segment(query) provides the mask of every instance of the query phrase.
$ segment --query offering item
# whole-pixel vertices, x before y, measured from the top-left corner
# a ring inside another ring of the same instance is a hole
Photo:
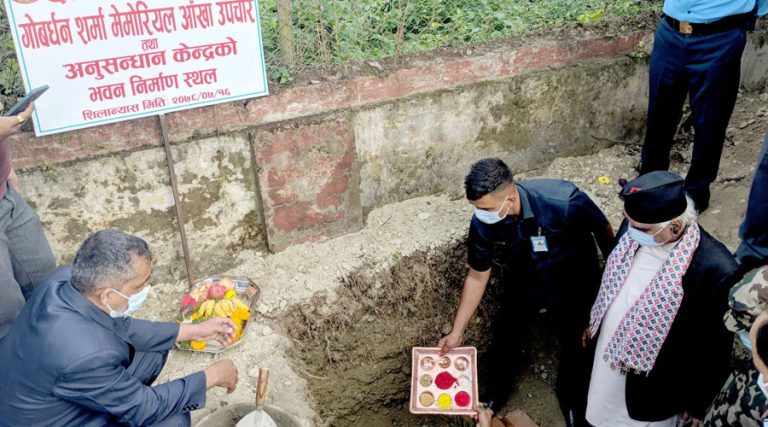
[[[260,290],[250,279],[221,276],[208,278],[195,284],[193,291],[183,297],[180,313],[177,317],[178,323],[199,323],[214,317],[227,317],[232,320],[236,327],[235,332],[235,337],[230,345],[222,346],[214,341],[187,341],[176,344],[178,349],[193,351],[213,353],[218,353],[241,343],[245,328],[248,324],[256,302],[260,294]]]
[[[473,347],[462,347],[456,348],[443,356],[439,356],[439,348],[414,347],[413,350],[410,412],[416,414],[467,415],[475,415],[473,407],[479,403],[478,394],[477,367],[477,350]]]

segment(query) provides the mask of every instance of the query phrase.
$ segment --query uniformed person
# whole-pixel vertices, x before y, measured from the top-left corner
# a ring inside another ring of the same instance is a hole
[[[451,332],[437,343],[445,353],[461,344],[464,332],[484,293],[489,280],[494,257],[507,265],[514,274],[514,294],[515,300],[543,304],[555,318],[561,349],[556,391],[566,420],[571,425],[583,425],[588,375],[578,379],[575,375],[583,370],[575,366],[586,359],[586,353],[580,346],[581,331],[580,322],[587,323],[590,307],[600,283],[601,272],[595,241],[606,256],[610,251],[614,235],[612,228],[603,213],[587,195],[569,181],[544,179],[515,182],[508,166],[499,158],[486,158],[474,164],[465,180],[466,197],[475,208],[469,229],[468,250],[469,271],[464,282],[461,299]],[[495,383],[489,385],[492,392],[487,398],[502,404],[508,390],[504,390],[505,371],[509,371],[509,358],[499,350],[495,355],[497,360],[508,365],[493,367]]]
[[[740,227],[739,232],[741,243],[737,250],[735,255],[743,271],[747,271],[757,266],[768,263],[768,216],[766,212],[768,208],[768,134],[767,132],[756,165],[755,172],[751,186],[745,218]]]
[[[728,329],[736,333],[739,338],[735,354],[735,364],[734,369],[709,409],[703,424],[707,426],[722,427],[730,426],[761,427],[768,414],[767,397],[763,391],[765,379],[760,380],[760,372],[755,365],[762,363],[763,368],[768,360],[768,355],[761,356],[753,341],[753,337],[759,341],[759,332],[768,319],[768,264],[747,273],[742,280],[730,290],[730,308],[725,317],[725,324]],[[752,361],[755,355],[761,362]],[[754,330],[754,335],[750,337],[750,330]],[[768,349],[768,343],[762,345]]]
[[[647,129],[642,153],[641,174],[668,169],[670,149],[682,114],[684,104],[688,98],[695,132],[694,146],[689,170],[685,179],[685,190],[694,201],[698,212],[708,209],[710,197],[710,185],[717,176],[726,131],[736,100],[739,89],[741,58],[746,42],[746,32],[754,28],[756,16],[768,13],[768,0],[664,0],[664,15],[656,30],[649,72],[649,95]]]

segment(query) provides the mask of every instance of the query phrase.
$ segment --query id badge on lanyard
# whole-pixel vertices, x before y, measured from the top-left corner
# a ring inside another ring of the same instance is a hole
[[[538,236],[530,236],[533,252],[548,252],[548,244],[545,236],[542,236],[542,231],[541,227],[538,227]]]

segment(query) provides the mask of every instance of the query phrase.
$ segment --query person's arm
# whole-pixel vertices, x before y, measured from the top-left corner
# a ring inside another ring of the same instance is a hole
[[[13,187],[16,191],[19,191],[19,186],[18,177],[13,167],[11,167],[7,180]]]
[[[204,322],[194,324],[188,323],[180,324],[173,322],[155,322],[128,317],[123,320],[126,331],[137,351],[151,352],[156,351],[163,351],[171,349],[176,342],[194,340],[199,341],[214,340],[223,345],[228,345],[234,337],[235,324],[229,319],[221,317],[212,318]]]
[[[614,231],[610,223],[606,223],[602,231],[597,231],[594,235],[599,248],[602,254],[604,259],[607,259],[611,252],[613,248],[615,237]]]
[[[729,291],[729,309],[725,316],[725,325],[728,330],[737,333],[744,332],[748,333],[753,321],[763,310],[768,309],[768,266],[764,266],[748,271]]]
[[[185,323],[180,325],[178,335],[176,339],[177,342],[193,340],[198,341],[214,340],[223,345],[228,345],[235,336],[235,324],[229,318],[223,317],[216,317],[197,324]]]
[[[4,116],[0,116],[0,143],[8,137],[20,131],[21,128],[24,122],[30,118],[34,109],[34,103],[31,103],[23,112],[16,116],[8,117]],[[4,106],[0,102],[0,111]],[[23,121],[19,121],[21,117]]]
[[[170,350],[176,342],[180,329],[180,325],[175,322],[156,322],[130,317],[122,319],[122,324],[130,340],[136,351],[147,352],[156,352]]]
[[[728,291],[737,279],[731,274],[721,279],[715,286],[698,295],[696,330],[696,337],[693,342],[701,344],[707,357],[700,357],[693,353],[690,361],[693,374],[690,391],[687,395],[685,410],[690,417],[697,420],[703,420],[706,414],[706,410],[725,382],[730,370],[730,359],[733,340],[733,334],[727,330],[723,321],[723,316],[728,308]],[[713,272],[712,275],[717,276],[717,272]]]
[[[585,228],[592,233],[605,259],[607,259],[613,249],[614,237],[614,232],[609,222],[604,214],[600,209],[584,192],[577,190],[571,195],[568,206],[566,210],[565,219],[568,224],[574,227],[581,228]]]
[[[490,269],[481,272],[470,268],[465,280],[458,309],[454,320],[452,329],[450,333],[439,341],[437,346],[441,348],[441,355],[460,345],[466,328],[481,300],[490,277]]]
[[[504,419],[504,425],[507,427],[539,427],[526,413],[519,409],[517,409],[512,412],[508,414]]]
[[[224,359],[215,362],[203,371],[206,379],[206,391],[214,387],[222,387],[227,389],[227,393],[231,393],[235,390],[238,379],[238,372],[236,367],[231,359]]]

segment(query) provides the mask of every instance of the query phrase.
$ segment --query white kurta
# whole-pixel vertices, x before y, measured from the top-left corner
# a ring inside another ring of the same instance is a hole
[[[625,400],[626,376],[610,368],[610,363],[602,359],[605,349],[630,308],[644,291],[669,255],[674,246],[674,242],[660,247],[640,247],[635,256],[632,267],[627,276],[625,284],[607,311],[601,324],[590,382],[586,418],[594,427],[676,427],[678,416],[658,422],[643,422],[634,420],[629,417]]]

